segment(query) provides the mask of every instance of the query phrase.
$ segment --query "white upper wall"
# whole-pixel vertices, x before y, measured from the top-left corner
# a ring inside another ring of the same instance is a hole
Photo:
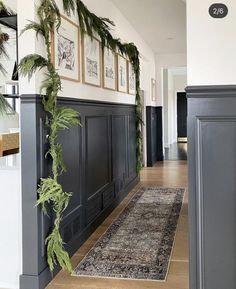
[[[141,54],[141,89],[144,90],[147,97],[147,103],[151,104],[151,78],[155,78],[155,56],[152,50],[145,42],[119,10],[108,0],[101,0],[97,1],[91,0],[83,0],[90,10],[99,16],[110,18],[116,25],[113,31],[114,36],[119,37],[125,42],[134,42],[138,48]],[[61,95],[67,97],[74,97],[82,99],[91,99],[101,101],[105,101],[135,104],[135,96],[107,90],[100,88],[94,87],[80,83],[76,83],[64,80],[62,82],[63,90]],[[20,58],[30,53],[34,53],[45,54],[45,48],[42,39],[37,40],[33,32],[27,32],[19,39],[19,50]],[[35,20],[35,3],[31,0],[20,0],[20,7],[27,7],[27,9],[20,9],[18,14],[19,16],[19,30],[23,29],[26,23],[26,19]],[[43,77],[42,73],[37,73],[37,82],[35,76],[29,84],[28,79],[21,79],[20,84],[20,94],[30,94],[39,93],[41,81]],[[76,15],[71,17],[73,21],[78,22]],[[59,0],[59,5],[63,3]]]
[[[213,2],[210,0],[187,0],[187,24],[188,30],[187,35],[188,57],[188,85],[219,85],[236,84],[236,40],[235,36],[236,22],[236,0],[226,0],[221,1],[228,6],[229,10],[228,17],[221,19],[215,19],[211,17],[208,12],[209,8]]]
[[[159,54],[164,53],[186,53],[186,4],[180,0],[149,0],[145,1],[141,0],[109,0],[117,6],[130,22],[142,36],[154,51],[154,52]]]
[[[163,79],[163,69],[168,69],[178,67],[178,68],[183,67],[184,69],[187,65],[187,58],[186,54],[157,54],[156,57],[156,70],[157,90],[157,101],[156,105],[159,106],[163,106]]]

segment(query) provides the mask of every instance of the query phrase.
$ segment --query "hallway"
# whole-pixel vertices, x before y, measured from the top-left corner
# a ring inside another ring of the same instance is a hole
[[[166,282],[140,281],[96,278],[72,277],[67,272],[60,272],[52,282],[48,285],[47,289],[128,289],[147,289],[152,288],[159,289],[188,289],[188,247],[187,218],[188,211],[187,206],[188,200],[186,191],[183,205],[177,229],[176,238],[171,259],[169,272]],[[72,258],[72,263],[74,267],[80,262],[96,242],[125,207],[139,187],[153,185],[163,187],[182,187],[187,189],[187,161],[166,161],[163,163],[158,163],[154,168],[143,168],[141,175],[141,181],[129,194],[124,200],[110,215],[94,233],[90,237]]]

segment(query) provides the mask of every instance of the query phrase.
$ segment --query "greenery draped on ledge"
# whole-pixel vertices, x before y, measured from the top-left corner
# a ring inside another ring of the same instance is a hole
[[[58,176],[62,174],[66,170],[62,155],[62,146],[57,140],[59,131],[70,128],[71,126],[80,124],[77,112],[69,108],[57,106],[57,97],[61,89],[61,80],[52,63],[51,50],[51,33],[55,28],[59,29],[61,22],[61,15],[55,0],[42,0],[37,11],[39,22],[30,21],[22,32],[33,29],[38,37],[39,33],[44,39],[47,53],[47,57],[45,58],[37,54],[28,55],[21,60],[18,70],[22,76],[26,76],[30,79],[36,71],[43,69],[46,71],[46,79],[42,82],[41,91],[46,91],[46,97],[43,97],[43,103],[44,109],[48,116],[47,118],[46,125],[49,129],[49,142],[50,148],[46,156],[52,160],[52,175],[45,179],[41,180],[38,190],[39,196],[37,204],[41,206],[44,213],[47,214],[47,206],[49,205],[53,207],[55,218],[53,231],[46,240],[49,269],[53,272],[58,262],[61,268],[71,272],[72,268],[69,256],[64,247],[64,244],[60,232],[60,226],[63,213],[67,207],[72,193],[64,192],[61,186],[58,182]],[[137,173],[139,173],[142,167],[142,138],[141,134],[142,116],[142,112],[140,90],[140,67],[139,52],[136,46],[132,43],[127,43],[123,44],[120,39],[113,38],[111,32],[111,28],[115,24],[108,19],[99,17],[89,11],[82,1],[78,0],[62,0],[64,11],[68,16],[72,13],[78,13],[81,34],[87,33],[91,37],[99,35],[101,40],[102,46],[106,46],[115,52],[119,52],[127,57],[130,61],[133,67],[136,77],[136,118],[137,140]]]
[[[8,57],[6,46],[6,44],[9,39],[9,35],[6,33],[4,33],[0,28],[0,60],[4,58],[7,59]],[[12,108],[2,94],[0,92],[0,116],[5,114],[9,112],[12,112]],[[12,11],[6,7],[2,1],[0,1],[0,15],[4,14],[5,15],[11,15],[12,13]],[[0,75],[5,75],[6,73],[6,71],[0,61]]]

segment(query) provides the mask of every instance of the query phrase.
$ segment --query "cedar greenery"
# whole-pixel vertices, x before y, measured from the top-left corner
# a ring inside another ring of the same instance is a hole
[[[0,59],[3,57],[8,58],[7,50],[5,45],[6,43],[9,39],[9,35],[1,31],[1,28],[0,31]],[[4,115],[7,113],[12,113],[13,111],[12,107],[10,105],[1,93],[0,94],[0,115]],[[2,1],[0,1],[0,15],[11,15],[12,13],[12,11],[6,7]],[[2,64],[0,62],[0,74],[6,75],[6,71]]]
[[[47,115],[46,125],[49,129],[49,150],[46,155],[52,162],[52,176],[41,180],[38,189],[39,197],[36,205],[42,206],[43,213],[47,214],[47,205],[51,205],[53,209],[55,217],[54,222],[54,227],[51,233],[46,239],[47,249],[47,259],[50,270],[53,271],[58,262],[62,269],[72,272],[72,268],[69,256],[64,247],[64,244],[60,232],[60,225],[63,213],[67,207],[72,193],[64,192],[62,187],[58,182],[58,177],[66,170],[62,154],[62,146],[58,141],[58,134],[60,130],[68,129],[72,126],[81,124],[78,117],[78,112],[70,108],[57,106],[57,97],[61,88],[61,80],[52,63],[51,48],[51,33],[54,27],[59,28],[61,23],[61,16],[58,8],[54,0],[41,0],[41,3],[37,11],[39,23],[32,21],[28,23],[23,32],[33,29],[37,35],[42,35],[45,42],[47,54],[47,59],[37,54],[28,55],[22,59],[19,65],[18,70],[22,76],[26,76],[30,79],[36,71],[44,69],[46,77],[41,86],[41,92],[44,88],[47,96],[43,98],[43,105]],[[69,13],[72,1],[68,1],[64,0],[64,8]]]
[[[139,173],[143,166],[142,159],[142,132],[141,128],[143,123],[142,118],[142,107],[140,89],[140,54],[137,48],[134,43],[122,43],[119,38],[114,38],[111,33],[111,28],[115,26],[115,25],[110,19],[96,16],[94,13],[90,12],[81,0],[76,0],[77,6],[77,11],[79,20],[79,24],[82,36],[86,33],[91,37],[97,36],[97,35],[101,38],[102,47],[106,46],[115,52],[119,52],[123,55],[127,56],[129,59],[133,68],[136,78],[136,131],[137,169],[137,173]]]
[[[73,125],[79,125],[78,113],[70,108],[62,107],[58,107],[57,102],[57,98],[58,94],[61,89],[61,80],[52,63],[51,50],[51,42],[50,35],[54,28],[59,29],[61,22],[61,16],[55,0],[41,0],[41,3],[37,10],[39,22],[30,21],[23,31],[34,30],[37,36],[40,35],[44,37],[47,53],[47,58],[34,54],[24,57],[21,61],[18,68],[21,75],[26,76],[30,79],[36,71],[43,69],[46,71],[46,78],[42,83],[41,90],[46,92],[47,97],[43,97],[43,104],[48,116],[46,123],[50,131],[49,138],[49,150],[46,156],[52,158],[52,176],[45,179],[41,179],[38,190],[39,194],[37,205],[41,206],[44,213],[48,214],[47,206],[52,205],[55,216],[54,227],[52,233],[46,238],[48,262],[51,271],[54,271],[57,262],[62,268],[71,272],[72,268],[68,253],[64,250],[64,244],[60,232],[60,225],[63,213],[67,207],[72,193],[64,192],[62,187],[58,182],[58,177],[66,170],[62,155],[62,145],[58,143],[57,139],[59,130],[69,129]],[[91,37],[98,35],[101,39],[102,47],[106,46],[112,50],[128,57],[133,67],[136,77],[136,118],[137,140],[137,172],[139,173],[142,167],[142,138],[141,133],[142,117],[142,113],[140,89],[140,67],[139,52],[136,46],[132,43],[127,43],[123,44],[120,39],[112,37],[111,30],[115,23],[106,18],[99,17],[89,11],[82,1],[78,0],[63,0],[63,7],[67,15],[77,12],[79,19],[80,29],[82,36],[86,33]]]

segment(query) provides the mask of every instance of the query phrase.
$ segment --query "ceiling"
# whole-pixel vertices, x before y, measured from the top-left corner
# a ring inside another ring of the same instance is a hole
[[[122,13],[129,21],[136,30],[153,50],[156,54],[181,53],[186,53],[186,0],[114,0],[110,0]]]

